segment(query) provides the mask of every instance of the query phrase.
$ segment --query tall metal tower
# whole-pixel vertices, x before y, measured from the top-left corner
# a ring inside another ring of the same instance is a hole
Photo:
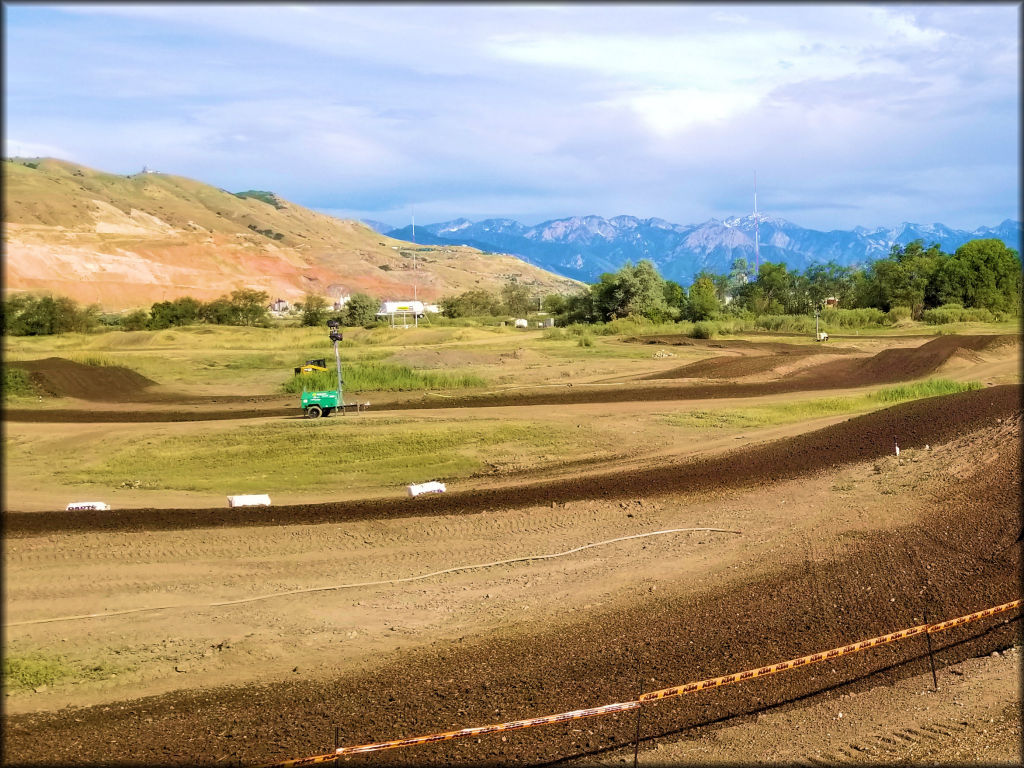
[[[754,173],[754,214],[753,212],[755,228],[755,278],[756,280],[759,273],[759,237],[758,220],[757,203],[756,180],[756,170]]]

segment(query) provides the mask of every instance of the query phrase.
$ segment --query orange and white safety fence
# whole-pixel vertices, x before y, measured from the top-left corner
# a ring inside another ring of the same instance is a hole
[[[827,660],[831,660],[879,646],[897,642],[912,637],[940,632],[1018,608],[1024,601],[1016,600],[977,612],[934,624],[925,624],[790,660],[737,673],[671,687],[641,694],[636,700],[491,725],[464,728],[460,730],[354,746],[342,746],[329,753],[274,763],[264,768],[288,768],[328,762],[342,756],[373,752],[428,743],[516,730],[636,709],[645,703],[761,678]]]

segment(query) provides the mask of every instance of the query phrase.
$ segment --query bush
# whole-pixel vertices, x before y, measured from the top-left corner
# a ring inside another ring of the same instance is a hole
[[[756,319],[754,326],[773,332],[783,332],[813,334],[815,330],[815,317],[804,315],[762,315]]]
[[[40,391],[28,372],[20,368],[3,366],[3,390],[4,398],[19,397],[34,397],[39,395]]]
[[[715,334],[715,329],[712,324],[703,322],[697,322],[693,327],[689,335],[690,337],[698,339],[711,339]]]
[[[592,347],[594,343],[593,338],[589,333],[585,333],[580,335],[578,339],[578,346],[583,347]]]
[[[912,311],[910,307],[902,306],[892,306],[885,316],[885,320],[888,324],[893,325],[897,324],[898,322],[911,319],[912,315]]]
[[[932,325],[939,325],[962,322],[993,322],[997,320],[997,315],[985,308],[974,308],[966,309],[958,304],[947,304],[936,308],[924,310],[922,314],[922,320],[926,323]]]
[[[886,322],[886,314],[877,308],[869,307],[868,308],[846,309],[829,308],[822,311],[820,321],[830,328],[849,328],[882,327]]]

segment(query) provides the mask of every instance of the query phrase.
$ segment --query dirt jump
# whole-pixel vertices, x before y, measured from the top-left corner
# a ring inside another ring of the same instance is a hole
[[[5,510],[7,604],[20,620],[4,625],[10,639],[73,655],[78,644],[125,666],[87,692],[31,689],[4,718],[4,757],[7,764],[256,765],[326,753],[334,746],[410,737],[632,700],[641,692],[747,670],[1021,598],[1021,385],[1009,384],[907,402],[794,436],[665,464],[544,480],[528,476],[515,484],[413,499],[400,497],[274,507],[24,512]],[[718,729],[773,713],[805,714],[811,707],[925,675],[934,659],[941,669],[1021,643],[1020,608],[988,620],[921,637],[764,678],[644,706],[639,710],[496,735],[427,744],[343,759],[347,765],[532,765],[624,763],[623,748],[700,740],[714,750]],[[946,337],[869,356],[824,347],[722,342],[743,355],[685,365],[644,384],[604,388],[584,386],[383,403],[379,410],[678,400],[876,385],[927,376],[953,358],[1021,341],[1019,335]],[[4,410],[4,418],[25,421],[175,421],[298,414],[266,398],[190,410],[153,392],[153,383],[128,371],[51,360],[21,363],[48,392],[97,404],[97,408]],[[681,543],[589,550],[586,559],[540,560],[532,570],[511,568],[497,548],[541,541],[548,550],[669,525],[711,525],[704,517],[731,521],[725,544],[695,534]],[[823,763],[864,760],[865,744],[831,739],[838,722],[826,719]],[[769,382],[714,381],[771,373],[794,358],[830,355],[820,364]],[[489,560],[490,568],[435,582],[396,577]],[[983,728],[951,703],[927,726]],[[898,747],[928,735],[887,722],[882,738]],[[171,678],[147,677],[128,663],[151,670],[168,663]],[[353,592],[334,591],[341,579],[357,582]],[[177,656],[170,639],[194,654]]]
[[[517,486],[513,488],[456,493],[416,499],[401,498],[325,504],[223,509],[122,509],[103,511],[6,512],[7,537],[34,536],[57,532],[167,530],[196,527],[308,524],[427,515],[476,514],[488,509],[505,509],[586,499],[622,499],[650,493],[652,488],[664,493],[748,487],[799,476],[841,464],[867,460],[892,453],[895,440],[905,449],[937,444],[965,432],[1008,418],[1021,408],[1021,386],[1007,385],[914,401],[853,418],[830,427],[767,444],[750,446],[727,454],[666,467]]]
[[[602,387],[564,385],[539,391],[498,391],[481,394],[388,401],[383,398],[373,404],[374,411],[606,403],[752,397],[802,391],[820,391],[909,381],[933,373],[955,356],[1020,343],[1019,334],[938,337],[915,348],[886,349],[870,357],[850,355],[850,359],[826,362],[806,370],[768,381],[643,385],[643,381],[734,378],[771,371],[795,358],[836,353],[836,347],[818,348],[771,342],[726,341],[699,342],[681,337],[655,337],[646,343],[688,344],[759,351],[768,350],[769,354],[714,358],[631,381],[628,386]],[[147,394],[150,381],[129,371],[82,365],[55,359],[13,364],[44,376],[47,384],[59,395],[109,403],[121,402],[165,404],[174,402],[204,406],[191,410],[159,409],[4,409],[5,421],[52,423],[119,422],[174,422],[286,416],[298,417],[298,407],[280,405],[280,396],[194,398]],[[237,403],[230,408],[210,407],[216,403]]]
[[[991,427],[983,438],[995,451],[986,469],[965,480],[951,477],[932,485],[927,501],[933,511],[915,525],[850,539],[840,549],[814,556],[813,544],[803,567],[751,578],[728,590],[707,589],[696,600],[669,593],[640,593],[627,610],[592,609],[577,619],[543,630],[524,632],[511,627],[485,636],[408,651],[367,673],[354,670],[340,677],[177,692],[122,704],[7,717],[5,752],[9,761],[68,765],[128,762],[135,764],[257,764],[328,752],[337,726],[343,744],[359,744],[631,700],[638,692],[743,670],[915,625],[927,614],[933,621],[1012,600],[1020,596],[1020,439],[994,440]],[[640,747],[664,738],[708,738],[717,727],[773,709],[782,712],[840,695],[855,695],[928,670],[928,650],[923,639],[875,649],[804,670],[643,707]],[[548,765],[583,758],[598,759],[638,738],[634,712],[489,737],[431,744],[345,759],[351,765]],[[933,650],[944,666],[1020,642],[1019,610],[998,621],[967,625],[936,636]],[[1019,413],[1009,424],[1019,437]]]
[[[38,360],[11,362],[5,365],[26,371],[34,385],[51,397],[68,397],[92,401],[111,402],[134,402],[152,400],[152,395],[147,391],[157,383],[131,370],[117,366],[102,366],[88,365],[57,357]]]

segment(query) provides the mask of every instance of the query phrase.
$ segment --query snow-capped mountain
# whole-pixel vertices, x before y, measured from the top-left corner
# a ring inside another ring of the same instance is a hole
[[[752,264],[755,257],[755,223],[753,215],[682,225],[655,218],[645,219],[622,215],[608,219],[598,216],[580,216],[546,221],[531,227],[510,219],[490,219],[474,222],[464,218],[416,227],[415,241],[423,245],[464,244],[486,251],[510,254],[557,274],[592,283],[603,273],[615,271],[628,261],[652,260],[664,277],[688,286],[702,268],[717,273],[728,273],[735,258],[744,257]],[[801,270],[814,263],[862,264],[888,255],[893,244],[905,244],[920,239],[927,247],[936,242],[943,251],[951,253],[964,243],[979,238],[998,238],[1020,252],[1021,222],[1007,219],[995,227],[980,227],[970,232],[952,229],[940,223],[923,225],[906,222],[891,228],[820,231],[804,228],[779,217],[758,215],[757,226],[760,261],[785,262],[790,269]],[[412,226],[382,232],[391,237],[412,241]]]

